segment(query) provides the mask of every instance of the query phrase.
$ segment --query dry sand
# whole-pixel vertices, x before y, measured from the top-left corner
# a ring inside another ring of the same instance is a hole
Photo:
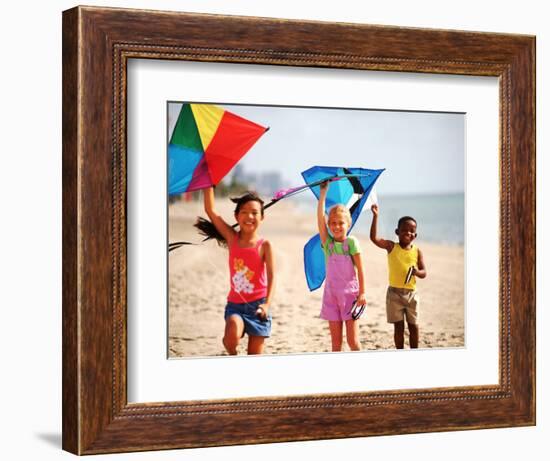
[[[315,215],[298,214],[291,202],[282,202],[266,211],[266,218],[260,228],[260,235],[272,242],[276,259],[276,289],[271,311],[273,319],[272,336],[266,340],[264,352],[268,354],[280,354],[330,351],[330,337],[327,322],[318,318],[321,305],[322,288],[313,292],[308,291],[303,271],[303,246],[316,231]],[[187,245],[169,253],[169,357],[225,355],[222,340],[224,325],[223,313],[229,286],[227,251],[211,240],[201,245]],[[464,247],[427,244],[419,241],[418,245],[423,251],[428,274],[426,279],[417,281],[417,289],[421,299],[419,311],[420,348],[464,347]],[[387,285],[386,253],[372,244],[366,235],[354,234],[360,240],[366,277],[367,310],[358,321],[362,349],[393,349],[393,325],[386,323],[385,296]],[[198,215],[205,216],[200,202],[179,202],[169,206],[169,242],[182,240],[200,242],[200,237],[192,225]],[[231,204],[221,198],[217,207],[228,222],[232,217]],[[241,343],[239,353],[246,353],[246,336]],[[362,219],[371,219],[368,210]],[[404,347],[408,347],[407,336]]]

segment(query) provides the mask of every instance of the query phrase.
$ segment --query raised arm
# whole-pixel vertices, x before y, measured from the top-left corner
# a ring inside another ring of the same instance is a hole
[[[325,203],[326,197],[328,190],[329,185],[328,181],[320,184],[320,194],[317,207],[317,220],[319,233],[322,245],[324,245],[328,237],[328,233],[325,218]]]
[[[222,235],[226,242],[230,243],[234,237],[236,233],[234,229],[229,225],[226,222],[215,210],[215,205],[214,190],[212,186],[204,190],[204,207],[205,211],[213,225],[215,226],[218,232]]]
[[[394,242],[377,237],[377,225],[379,209],[377,204],[373,204],[371,208],[373,215],[370,232],[370,238],[373,243],[380,248],[385,249],[388,253],[392,251],[394,244]]]

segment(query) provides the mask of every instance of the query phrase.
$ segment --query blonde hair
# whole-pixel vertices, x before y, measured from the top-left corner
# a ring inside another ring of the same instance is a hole
[[[332,206],[329,210],[328,215],[328,221],[330,221],[331,217],[335,214],[340,214],[344,216],[348,222],[348,226],[349,224],[351,227],[352,222],[352,218],[349,210],[345,205],[341,204],[337,204]]]

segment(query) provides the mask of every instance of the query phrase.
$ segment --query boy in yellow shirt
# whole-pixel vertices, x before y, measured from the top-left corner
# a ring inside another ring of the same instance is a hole
[[[425,278],[427,274],[422,253],[413,242],[417,235],[416,231],[417,225],[416,220],[410,216],[406,216],[399,219],[397,228],[395,232],[398,237],[398,243],[377,237],[378,205],[372,205],[373,218],[370,231],[370,239],[378,247],[386,250],[388,254],[389,285],[386,298],[387,321],[394,324],[394,338],[396,349],[404,349],[404,321],[406,317],[409,333],[410,348],[418,348],[419,337],[418,316],[417,311],[419,303],[419,299],[416,289],[416,278]]]

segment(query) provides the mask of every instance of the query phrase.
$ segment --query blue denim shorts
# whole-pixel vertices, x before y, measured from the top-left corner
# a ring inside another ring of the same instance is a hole
[[[226,321],[231,315],[237,315],[242,318],[244,325],[244,332],[250,336],[256,336],[269,337],[271,334],[272,317],[269,311],[267,320],[263,321],[256,315],[256,311],[259,305],[265,302],[265,298],[263,298],[258,300],[246,303],[236,303],[228,302],[225,308],[224,317]]]

